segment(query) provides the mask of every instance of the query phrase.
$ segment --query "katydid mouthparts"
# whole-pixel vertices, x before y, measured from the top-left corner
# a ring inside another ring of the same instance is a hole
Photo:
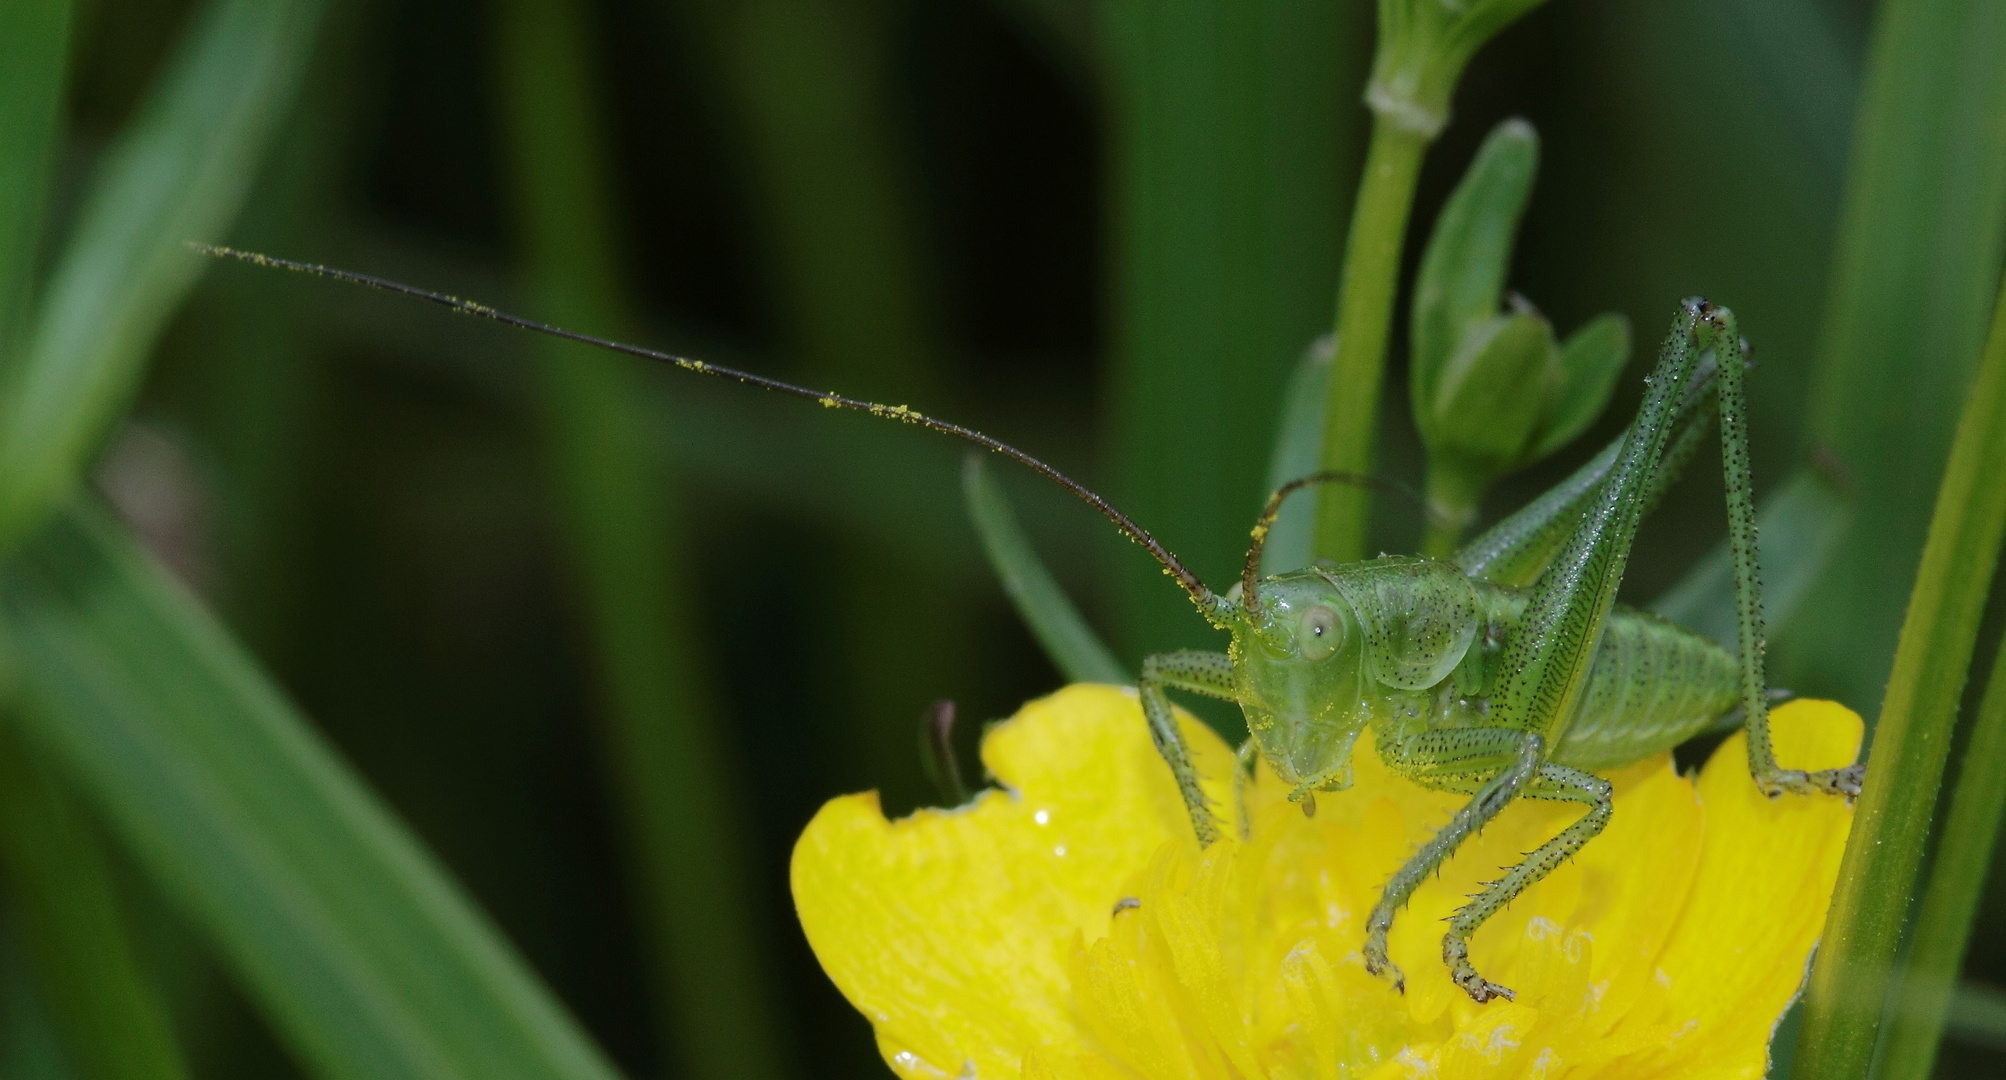
[[[1360,481],[1344,473],[1307,476],[1275,492],[1255,525],[1242,579],[1225,594],[1215,593],[1150,533],[1094,492],[1034,456],[982,433],[908,408],[870,402],[545,324],[466,300],[363,274],[220,247],[193,245],[204,254],[355,283],[524,329],[943,433],[1020,462],[1092,506],[1159,563],[1212,626],[1231,635],[1226,653],[1183,651],[1146,657],[1137,688],[1150,735],[1179,787],[1199,843],[1212,844],[1221,831],[1168,702],[1173,689],[1237,702],[1251,732],[1234,773],[1238,792],[1258,759],[1291,789],[1288,798],[1313,815],[1316,795],[1349,787],[1353,744],[1368,727],[1387,766],[1422,787],[1470,795],[1469,802],[1393,876],[1367,921],[1366,967],[1405,986],[1385,947],[1395,913],[1460,844],[1517,798],[1578,802],[1586,812],[1469,900],[1449,921],[1441,954],[1453,980],[1479,1003],[1513,993],[1478,973],[1466,943],[1477,927],[1599,834],[1612,814],[1611,785],[1596,773],[1659,754],[1694,736],[1740,723],[1747,735],[1749,773],[1764,793],[1858,795],[1864,766],[1806,772],[1778,764],[1770,742],[1744,381],[1745,348],[1730,310],[1695,297],[1682,303],[1647,381],[1643,401],[1630,428],[1572,476],[1442,561],[1402,555],[1260,576],[1261,549],[1285,497],[1311,484]],[[1614,603],[1639,526],[1717,423],[1722,447],[1739,633],[1736,651],[1671,622]]]

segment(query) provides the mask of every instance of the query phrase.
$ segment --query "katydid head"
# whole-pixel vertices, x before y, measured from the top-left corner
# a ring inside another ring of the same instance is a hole
[[[1236,695],[1254,738],[1271,770],[1300,797],[1316,790],[1341,790],[1351,785],[1351,748],[1371,716],[1367,638],[1356,612],[1325,571],[1312,569],[1265,579],[1242,593],[1241,617],[1230,629]]]
[[[1258,575],[1265,539],[1286,497],[1313,483],[1375,483],[1348,473],[1319,473],[1283,486],[1270,499],[1255,527],[1230,624],[1236,696],[1264,758],[1297,798],[1350,786],[1352,748],[1376,710],[1400,696],[1428,692],[1444,682],[1469,652],[1480,621],[1477,593],[1466,577],[1453,565],[1423,558],[1391,557],[1339,566],[1325,564],[1264,578]]]

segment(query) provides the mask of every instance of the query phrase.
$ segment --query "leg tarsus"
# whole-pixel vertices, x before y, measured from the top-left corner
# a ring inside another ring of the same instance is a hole
[[[1443,961],[1450,970],[1451,979],[1477,1003],[1482,1004],[1497,998],[1515,1001],[1515,992],[1509,988],[1483,978],[1469,961],[1466,941],[1450,933],[1443,938]]]
[[[1775,768],[1765,774],[1758,774],[1755,779],[1760,790],[1771,799],[1780,798],[1784,793],[1813,795],[1820,794],[1843,796],[1850,801],[1860,794],[1865,772],[1865,763],[1857,763],[1843,768],[1808,771],[1804,770]]]

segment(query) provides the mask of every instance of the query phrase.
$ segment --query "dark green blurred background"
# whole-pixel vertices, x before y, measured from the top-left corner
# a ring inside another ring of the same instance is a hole
[[[1343,220],[1367,122],[1358,98],[1370,42],[1369,4],[1260,0],[1241,9],[1153,0],[609,0],[331,4],[313,71],[231,239],[237,245],[399,278],[604,333],[930,411],[1013,441],[1106,492],[1216,585],[1230,578],[1257,507],[1283,382],[1305,345],[1328,327]],[[661,505],[625,536],[661,549],[633,587],[669,628],[636,638],[676,654],[656,688],[722,741],[710,776],[746,880],[732,908],[751,919],[777,1070],[790,1075],[883,1075],[866,1026],[820,974],[792,918],[785,873],[792,838],[827,797],[877,787],[894,814],[928,801],[914,728],[930,701],[954,698],[971,757],[978,726],[1059,683],[989,576],[957,494],[961,448],[917,433],[632,365],[549,352],[525,336],[324,282],[216,265],[159,350],[143,403],[104,459],[99,482],[477,897],[611,1055],[634,1076],[697,1075],[653,958],[681,932],[635,864],[621,777],[634,768],[615,707],[577,507],[567,503],[558,366],[597,363],[644,438],[639,479]],[[1754,450],[1760,491],[1799,463],[1871,8],[1865,0],[1554,0],[1478,55],[1424,172],[1409,255],[1490,125],[1519,114],[1543,135],[1544,160],[1511,281],[1565,332],[1603,309],[1628,314],[1646,355],[1681,297],[1701,291],[1734,307],[1756,349]],[[1148,650],[1212,640],[1177,592],[1091,513],[1010,470],[1003,476],[1042,551],[1128,664]],[[80,8],[57,217],[95,147],[125,120],[192,4],[97,0]],[[268,1076],[294,1068],[226,978],[128,874],[198,1076]],[[1668,586],[1723,535],[1716,459],[1704,459],[1646,527],[1625,589],[1640,603]],[[1893,636],[1793,663],[1789,626],[1778,628],[1778,682],[1873,713]],[[1418,483],[1421,465],[1405,402],[1404,301],[1396,316],[1381,472]],[[1975,939],[1972,975],[2006,982],[2006,899],[1997,888]],[[1580,462],[1580,448],[1499,487],[1485,518],[1513,508]],[[1415,546],[1413,510],[1384,502],[1374,528],[1386,551]],[[1637,361],[1586,448],[1615,433],[1638,397]],[[2001,1059],[1953,1045],[1938,1072],[1970,1076]],[[1904,595],[1913,562],[1885,565],[1891,590]],[[1917,506],[1935,489],[1933,469],[1913,476]]]

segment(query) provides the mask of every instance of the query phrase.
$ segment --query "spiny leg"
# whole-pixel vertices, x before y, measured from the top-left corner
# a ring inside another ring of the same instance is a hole
[[[1510,989],[1484,979],[1469,961],[1467,941],[1476,929],[1531,885],[1536,884],[1603,830],[1613,813],[1610,782],[1573,767],[1547,763],[1539,767],[1537,776],[1523,793],[1523,797],[1586,803],[1590,808],[1586,814],[1507,871],[1503,877],[1489,884],[1453,915],[1443,941],[1443,958],[1454,982],[1480,1004],[1498,996],[1510,1000],[1515,996]]]
[[[1201,847],[1207,846],[1219,837],[1214,815],[1165,692],[1170,687],[1233,701],[1232,662],[1226,654],[1187,650],[1145,657],[1137,689],[1154,744],[1175,777]]]
[[[1382,743],[1378,751],[1390,769],[1430,789],[1474,793],[1474,797],[1392,877],[1369,916],[1364,954],[1368,973],[1390,975],[1396,988],[1404,990],[1404,977],[1387,955],[1387,938],[1397,910],[1406,904],[1413,893],[1465,840],[1493,818],[1537,775],[1545,749],[1544,740],[1536,733],[1497,728],[1440,729]]]
[[[1710,308],[1704,301],[1687,301],[1676,318],[1646,384],[1645,398],[1602,483],[1583,506],[1578,520],[1532,588],[1523,613],[1504,649],[1502,664],[1508,675],[1493,700],[1492,722],[1501,730],[1536,733],[1543,739],[1561,737],[1585,686],[1605,622],[1622,580],[1643,513],[1653,499],[1671,447],[1679,440],[1687,404],[1693,401],[1701,368],[1700,325]],[[1480,1001],[1501,992],[1469,969],[1466,956],[1451,955],[1496,907],[1479,903],[1462,913],[1444,953],[1459,984]],[[1514,761],[1521,788],[1539,773],[1544,742],[1534,760]],[[1534,861],[1524,873],[1506,878],[1520,889],[1545,871]],[[1602,818],[1575,832],[1578,843],[1598,832]],[[1438,863],[1455,845],[1447,844],[1434,858]]]
[[[1769,730],[1757,542],[1748,441],[1743,350],[1734,315],[1726,308],[1708,307],[1704,319],[1713,332],[1712,346],[1719,360],[1718,401],[1731,550],[1735,577],[1744,720],[1749,769],[1759,788],[1772,799],[1786,792],[1839,794],[1850,798],[1859,794],[1865,764],[1812,771],[1780,768],[1775,756]]]

